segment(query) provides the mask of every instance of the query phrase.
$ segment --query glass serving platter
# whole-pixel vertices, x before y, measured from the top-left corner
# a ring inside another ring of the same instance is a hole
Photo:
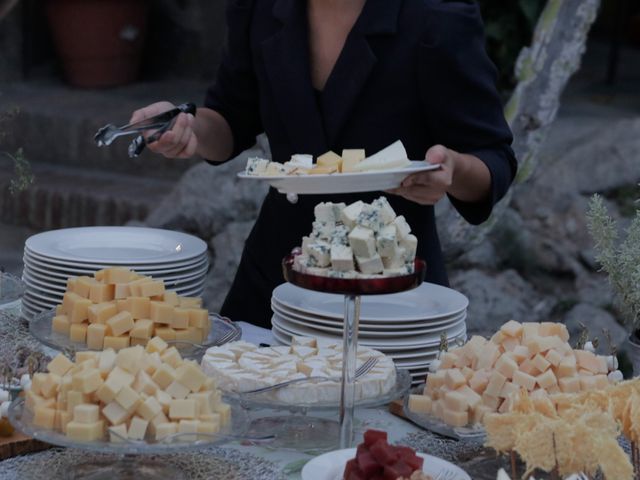
[[[229,319],[215,314],[210,314],[211,330],[208,337],[204,343],[199,344],[183,341],[173,341],[167,342],[176,347],[183,358],[200,359],[208,348],[222,345],[229,342],[239,340],[242,334],[241,328]],[[90,350],[85,343],[73,342],[65,335],[52,331],[52,320],[55,314],[55,310],[49,310],[34,316],[29,325],[30,332],[43,344],[53,349],[60,351],[70,350],[77,351],[85,351]]]
[[[24,284],[18,277],[4,272],[0,272],[0,311],[12,315],[19,315],[21,308],[21,299],[24,293]]]
[[[452,439],[461,440],[466,440],[483,443],[486,437],[486,432],[484,428],[481,424],[471,425],[463,427],[454,427],[447,424],[442,420],[433,415],[414,412],[409,409],[409,395],[406,395],[403,402],[403,410],[406,418],[424,429]],[[422,394],[424,388],[424,384],[419,386],[412,388],[409,393],[414,394]]]
[[[210,435],[200,434],[179,434],[171,435],[158,442],[130,440],[126,439],[121,443],[113,443],[105,440],[101,441],[83,442],[71,439],[61,432],[44,428],[33,424],[33,413],[25,408],[25,402],[23,398],[18,398],[11,403],[9,410],[9,418],[12,425],[30,437],[53,445],[80,449],[97,452],[125,455],[158,454],[200,449],[233,441],[245,439],[244,435],[248,431],[249,421],[248,413],[236,405],[231,405],[231,422],[220,430],[217,434]],[[269,440],[271,436],[253,440]]]
[[[227,402],[233,404],[238,404],[247,409],[258,409],[285,410],[294,413],[305,413],[309,411],[328,410],[337,410],[340,404],[339,398],[332,402],[299,403],[293,404],[278,400],[273,396],[274,391],[257,394],[246,394],[235,392],[222,392],[222,393]],[[396,382],[388,392],[383,395],[373,398],[367,398],[355,401],[355,407],[362,408],[374,408],[384,406],[396,399],[401,398],[409,391],[411,384],[411,377],[409,371],[406,370],[396,369]]]

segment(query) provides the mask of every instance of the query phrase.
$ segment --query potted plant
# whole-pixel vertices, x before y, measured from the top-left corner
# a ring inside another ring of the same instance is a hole
[[[134,81],[138,77],[140,63],[146,30],[147,10],[147,0],[47,0],[46,9],[55,46],[62,63],[66,79],[70,84],[80,87],[107,87],[125,84]]]
[[[634,218],[625,233],[625,238],[619,240],[618,226],[616,221],[611,217],[600,195],[594,195],[591,199],[587,216],[589,231],[595,243],[596,259],[607,274],[616,296],[617,303],[624,321],[629,330],[629,352],[633,366],[635,375],[640,375],[640,209],[637,209]]]

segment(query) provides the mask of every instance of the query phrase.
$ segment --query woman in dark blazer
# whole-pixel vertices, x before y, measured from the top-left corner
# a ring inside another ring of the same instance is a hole
[[[484,49],[483,28],[478,8],[473,2],[436,0],[232,0],[228,7],[228,40],[215,84],[208,90],[204,106],[195,117],[182,114],[173,129],[150,147],[155,151],[177,159],[198,154],[214,165],[231,159],[254,143],[257,133],[267,132],[274,161],[285,162],[295,153],[319,155],[331,150],[339,153],[346,148],[365,148],[369,155],[399,139],[412,159],[424,158],[443,167],[438,171],[413,174],[397,190],[385,193],[396,212],[405,216],[419,241],[417,255],[428,262],[427,281],[447,285],[447,275],[436,228],[433,205],[446,195],[463,217],[473,225],[486,221],[495,203],[502,198],[515,176],[517,165],[510,144],[512,139],[495,85],[496,72]],[[266,197],[257,220],[245,244],[240,266],[221,313],[233,319],[270,327],[270,299],[273,288],[283,282],[280,260],[310,232],[314,206],[321,201],[350,202],[360,199],[369,203],[383,192],[336,195],[304,195],[293,205],[272,188]],[[168,102],[160,102],[133,113],[132,121],[140,120],[172,107]]]

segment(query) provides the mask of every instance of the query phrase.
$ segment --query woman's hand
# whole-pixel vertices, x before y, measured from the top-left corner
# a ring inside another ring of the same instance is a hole
[[[194,126],[195,118],[192,114],[180,113],[176,118],[173,127],[162,135],[158,140],[147,145],[150,150],[163,155],[169,158],[189,158],[195,155],[198,147],[198,141],[194,131]],[[175,108],[170,102],[162,101],[153,104],[133,112],[130,123],[138,122]],[[143,132],[146,139],[154,131]]]
[[[425,156],[427,162],[441,165],[441,169],[415,173],[405,178],[400,187],[389,191],[389,193],[399,195],[411,201],[424,205],[434,205],[447,193],[461,201],[468,202],[481,202],[489,197],[491,189],[491,174],[486,164],[476,156],[469,154],[462,154],[441,145],[435,145],[428,150]]]
[[[440,169],[436,170],[415,173],[405,178],[400,187],[389,191],[390,193],[399,195],[411,201],[424,205],[434,205],[447,193],[452,186],[456,164],[454,157],[454,152],[441,145],[435,145],[428,150],[425,156],[426,161],[432,164],[437,164],[441,165]]]

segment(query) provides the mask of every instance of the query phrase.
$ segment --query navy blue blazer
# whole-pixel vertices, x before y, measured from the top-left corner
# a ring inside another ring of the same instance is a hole
[[[232,0],[227,7],[228,41],[216,80],[207,93],[204,105],[219,112],[228,122],[234,135],[234,156],[254,144],[256,135],[266,131],[274,160],[284,162],[296,153],[319,155],[331,149],[339,153],[345,148],[365,148],[369,155],[400,139],[412,159],[423,159],[428,148],[436,144],[479,157],[491,171],[491,194],[484,202],[468,203],[449,197],[458,211],[468,221],[475,225],[487,220],[494,204],[505,194],[518,168],[510,145],[512,138],[495,85],[496,69],[485,52],[483,26],[478,8],[473,2],[433,0],[368,0],[349,36],[321,95],[316,94],[311,84],[306,0]],[[273,288],[284,281],[279,262],[311,231],[314,205],[322,201],[371,201],[383,193],[301,196],[298,204],[290,204],[285,197],[271,188],[247,240],[239,268],[221,313],[231,318],[269,327],[271,318],[270,299]],[[427,281],[447,285],[447,277],[432,206],[423,206],[389,194],[389,201],[398,214],[404,215],[418,238],[418,256],[428,261]]]

